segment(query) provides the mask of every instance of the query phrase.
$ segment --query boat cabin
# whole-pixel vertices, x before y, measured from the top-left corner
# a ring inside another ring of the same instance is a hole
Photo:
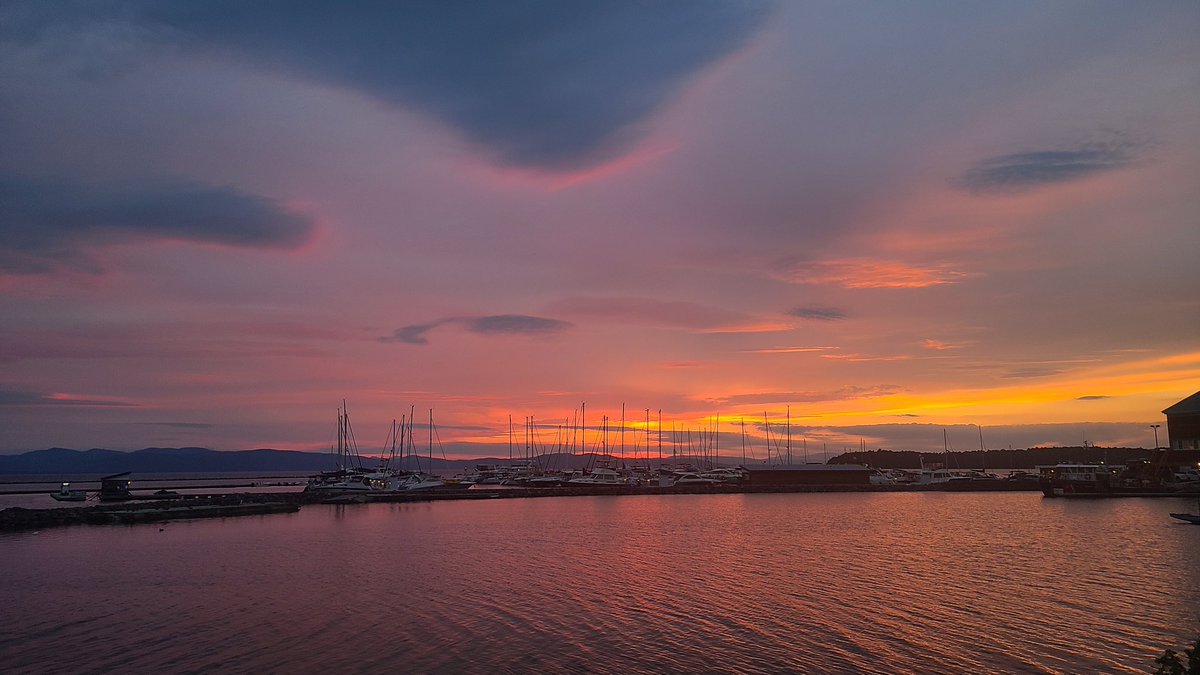
[[[1115,480],[1122,471],[1123,467],[1105,464],[1063,464],[1037,466],[1040,479],[1055,479],[1061,481],[1067,481],[1093,483],[1103,481]]]

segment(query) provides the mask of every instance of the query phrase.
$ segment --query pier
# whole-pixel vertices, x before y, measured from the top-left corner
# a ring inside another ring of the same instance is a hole
[[[256,492],[212,494],[190,494],[164,499],[148,495],[137,495],[130,501],[84,506],[45,509],[9,508],[0,511],[0,531],[36,530],[60,526],[152,523],[170,520],[231,517],[297,512],[302,506],[320,504],[402,503],[456,500],[476,500],[598,496],[717,494],[825,493],[832,492],[905,492],[954,491],[937,485],[753,485],[729,483],[667,486],[577,486],[544,488],[510,487],[495,489],[435,489],[338,495],[299,491],[291,492]],[[1037,491],[1036,485],[994,481],[987,491]]]

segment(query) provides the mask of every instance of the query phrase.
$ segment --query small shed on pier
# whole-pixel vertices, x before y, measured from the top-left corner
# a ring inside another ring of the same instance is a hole
[[[101,478],[101,487],[99,496],[102,501],[118,501],[132,498],[130,487],[132,482],[130,478],[132,472],[125,472]]]

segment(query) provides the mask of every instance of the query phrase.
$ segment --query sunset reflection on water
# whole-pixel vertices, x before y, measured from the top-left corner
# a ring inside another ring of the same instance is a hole
[[[114,668],[241,671],[572,672],[898,672],[1146,672],[1157,654],[1195,638],[1200,597],[1200,528],[1170,523],[1166,512],[1182,507],[1178,500],[1063,501],[1026,494],[878,494],[704,495],[522,499],[357,506],[307,506],[299,514],[128,527],[81,527],[0,537],[7,577],[0,646],[17,672],[103,672]]]

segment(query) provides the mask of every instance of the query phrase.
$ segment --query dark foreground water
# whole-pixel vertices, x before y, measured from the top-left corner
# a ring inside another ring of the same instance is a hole
[[[298,514],[133,526],[82,527],[0,535],[0,669],[7,673],[186,673],[829,672],[1057,672],[1070,673],[1149,672],[1164,647],[1180,649],[1200,632],[1200,526],[1172,523],[1168,511],[1195,510],[1195,502],[1152,500],[1063,501],[1026,493],[964,494],[892,493],[541,498],[371,506],[306,506]]]

